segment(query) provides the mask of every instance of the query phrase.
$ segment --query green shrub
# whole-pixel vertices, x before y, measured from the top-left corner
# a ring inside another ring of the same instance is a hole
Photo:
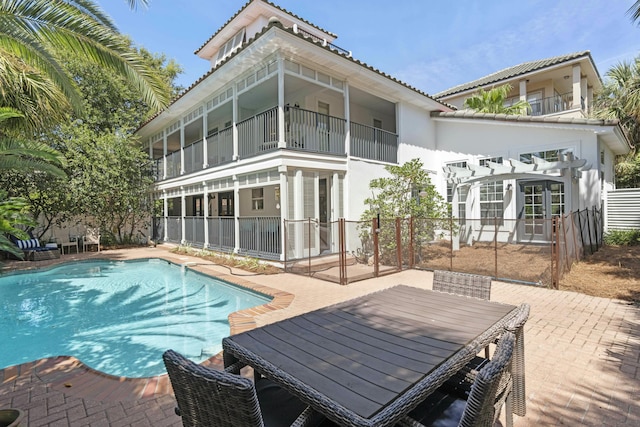
[[[607,232],[604,236],[604,240],[605,244],[609,245],[624,246],[636,245],[640,245],[640,229],[628,229],[626,230],[611,230]]]

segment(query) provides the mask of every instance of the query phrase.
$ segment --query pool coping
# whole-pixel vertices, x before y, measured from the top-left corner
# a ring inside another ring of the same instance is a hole
[[[75,396],[101,401],[108,401],[152,398],[173,393],[167,374],[141,378],[124,377],[110,374],[91,368],[75,357],[60,355],[54,357],[44,358],[0,369],[0,385],[17,379],[23,376],[35,376],[41,381],[62,392],[66,395]],[[66,263],[90,260],[137,260],[147,258],[158,258],[191,269],[199,273],[222,280],[237,286],[272,297],[271,301],[261,305],[228,314],[230,336],[256,328],[255,316],[286,308],[295,298],[294,294],[252,282],[249,278],[232,274],[232,268],[228,274],[208,268],[217,264],[208,263],[193,255],[178,254],[165,250],[153,256],[146,255],[122,257],[123,252],[109,254],[106,250],[100,253],[82,253],[72,257],[63,257],[34,265],[33,262],[23,261],[27,265],[6,269],[9,271],[41,269]],[[199,364],[218,370],[223,369],[222,351]]]

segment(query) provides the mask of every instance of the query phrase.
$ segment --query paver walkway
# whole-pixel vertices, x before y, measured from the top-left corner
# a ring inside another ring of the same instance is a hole
[[[574,293],[494,281],[491,300],[514,304],[531,303],[531,316],[525,327],[527,417],[514,417],[514,426],[640,426],[640,308],[622,301],[592,297]],[[105,376],[90,370],[73,358],[58,357],[0,370],[0,408],[16,407],[25,411],[24,426],[180,426],[180,419],[173,413],[174,401],[165,376],[149,379],[130,380]],[[178,263],[195,262],[198,270],[224,276],[228,280],[268,290],[281,296],[274,307],[241,314],[232,320],[237,330],[258,326],[400,283],[430,289],[432,276],[430,272],[413,270],[343,286],[314,279],[288,274],[257,276],[212,265],[194,258],[176,255],[159,248],[119,251],[105,251],[100,255],[121,259],[145,257],[163,257]],[[97,255],[80,254],[61,257],[63,261]],[[32,262],[26,265],[44,266],[45,262]]]

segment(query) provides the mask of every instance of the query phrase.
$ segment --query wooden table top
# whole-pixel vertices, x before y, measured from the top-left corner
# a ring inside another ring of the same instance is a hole
[[[399,285],[391,288],[265,326],[224,339],[225,357],[237,357],[297,394],[299,387],[308,387],[299,396],[304,400],[308,395],[319,396],[319,400],[333,402],[343,411],[363,420],[370,420],[418,384],[425,381],[440,366],[467,347],[476,339],[506,321],[514,310],[515,306]],[[447,379],[438,377],[434,389]],[[466,360],[474,356],[468,352],[462,357]],[[495,336],[495,331],[488,334]]]

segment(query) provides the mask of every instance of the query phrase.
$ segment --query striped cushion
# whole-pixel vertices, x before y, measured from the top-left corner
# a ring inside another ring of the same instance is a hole
[[[34,239],[24,240],[18,240],[16,243],[19,248],[23,250],[25,250],[39,247],[40,245],[38,239],[32,238]]]

